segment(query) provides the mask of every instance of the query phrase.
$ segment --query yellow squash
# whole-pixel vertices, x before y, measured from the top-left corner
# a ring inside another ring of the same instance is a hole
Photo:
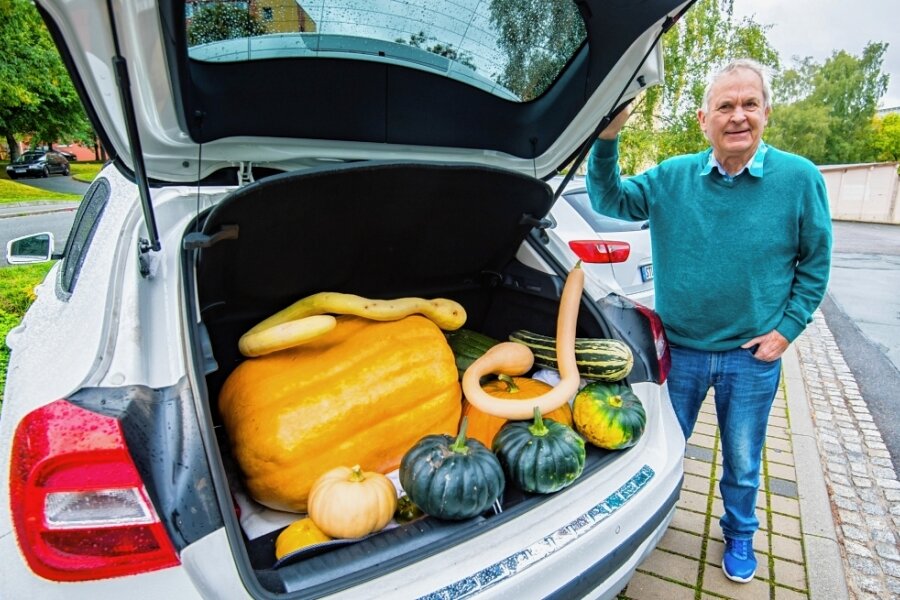
[[[340,465],[358,464],[366,471],[388,472],[398,467],[405,452],[427,434],[456,435],[461,409],[461,396],[454,356],[440,328],[427,318],[415,315],[395,321],[377,322],[358,317],[340,316],[335,329],[310,343],[257,358],[246,360],[227,378],[219,397],[220,413],[251,496],[271,508],[305,512],[310,488],[318,476]]]
[[[276,559],[280,559],[285,556],[305,547],[330,541],[332,539],[319,528],[311,518],[307,517],[294,522],[279,534],[276,540],[275,551]]]

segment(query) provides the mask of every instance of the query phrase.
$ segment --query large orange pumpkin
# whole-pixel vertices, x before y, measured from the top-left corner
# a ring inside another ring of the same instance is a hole
[[[497,378],[481,386],[483,390],[494,397],[507,400],[525,400],[537,397],[553,389],[550,385],[542,381],[525,377],[512,377],[505,375],[501,375]],[[464,399],[463,403],[462,416],[468,417],[468,437],[480,440],[486,447],[491,448],[494,437],[508,420],[504,418],[486,414]],[[569,404],[565,404],[542,416],[546,419],[551,419],[571,427],[573,426],[572,410]]]
[[[359,464],[364,470],[385,473],[397,468],[405,452],[426,434],[457,434],[461,408],[461,394],[454,357],[441,330],[429,319],[417,315],[390,322],[377,322],[357,317],[339,317],[336,329],[305,345],[246,360],[227,378],[219,397],[219,409],[251,497],[274,509],[305,512],[311,485],[320,475],[340,465]]]

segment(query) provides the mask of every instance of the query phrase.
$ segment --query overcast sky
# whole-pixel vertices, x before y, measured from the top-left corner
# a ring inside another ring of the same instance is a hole
[[[766,36],[780,56],[783,67],[793,65],[792,56],[811,56],[820,65],[837,49],[859,57],[868,41],[887,42],[889,46],[884,56],[882,71],[891,76],[888,90],[879,103],[881,107],[900,106],[900,0],[734,0],[735,13],[737,17],[753,15],[758,23],[773,25]]]

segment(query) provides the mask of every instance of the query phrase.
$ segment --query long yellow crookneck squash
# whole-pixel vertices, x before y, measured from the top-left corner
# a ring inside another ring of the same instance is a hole
[[[239,349],[243,355],[250,357],[260,356],[305,343],[332,330],[336,323],[330,314],[358,316],[377,321],[394,321],[417,313],[430,319],[442,329],[448,331],[458,329],[466,322],[466,310],[457,302],[445,298],[427,299],[412,297],[387,300],[374,300],[355,295],[333,292],[321,292],[304,298],[264,320],[245,333],[239,340]]]
[[[580,383],[580,375],[576,364],[575,345],[577,319],[584,283],[584,272],[579,261],[568,275],[560,300],[557,324],[557,358],[561,380],[558,385],[546,393],[523,401],[511,402],[493,397],[482,389],[479,379],[490,374],[500,374],[515,376],[526,373],[533,365],[534,355],[527,346],[514,342],[503,342],[494,346],[467,368],[463,376],[462,387],[466,400],[484,413],[512,420],[522,420],[532,418],[536,406],[543,415],[558,408],[572,399],[578,391]]]

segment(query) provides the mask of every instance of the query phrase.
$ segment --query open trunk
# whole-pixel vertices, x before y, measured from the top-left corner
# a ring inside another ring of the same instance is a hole
[[[515,328],[555,335],[558,300],[566,270],[542,251],[539,232],[534,230],[554,202],[551,188],[541,181],[507,171],[472,166],[407,163],[358,163],[272,176],[234,191],[201,217],[203,235],[192,234],[196,249],[186,253],[186,261],[196,260],[196,280],[186,286],[190,296],[196,289],[202,326],[193,333],[196,355],[208,357],[196,367],[206,371],[207,400],[213,424],[219,424],[216,398],[226,378],[243,359],[238,351],[237,338],[257,322],[304,296],[326,290],[377,298],[412,296],[452,298],[464,305],[468,316],[465,327],[502,340]],[[550,497],[527,494],[508,484],[502,501],[503,511],[460,522],[447,522],[428,517],[349,544],[334,544],[282,564],[275,564],[274,543],[278,530],[250,541],[231,514],[225,518],[232,550],[247,583],[260,594],[298,591],[315,596],[346,588],[441,551],[536,508]],[[599,302],[584,301],[580,311],[578,336],[625,339],[634,349],[635,365],[630,381],[652,381],[657,373],[652,333],[644,316],[630,303],[611,297]],[[585,471],[574,488],[626,453],[608,453],[589,446]],[[230,446],[222,427],[216,427],[223,463],[230,463]],[[541,269],[526,265],[518,258],[528,254]],[[534,250],[520,252],[523,242]],[[239,486],[233,475],[227,485]]]

